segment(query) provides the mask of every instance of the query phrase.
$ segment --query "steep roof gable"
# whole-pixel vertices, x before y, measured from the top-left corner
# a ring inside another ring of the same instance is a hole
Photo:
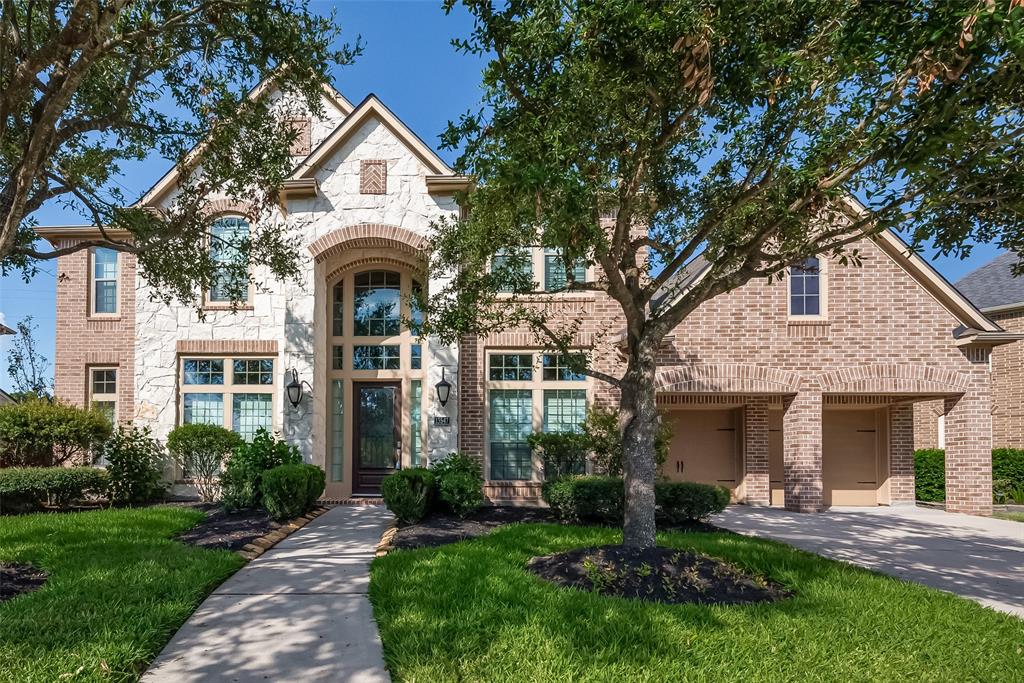
[[[1024,308],[1024,277],[1016,277],[1011,268],[1021,260],[1015,253],[1007,252],[967,274],[956,283],[957,289],[966,295],[970,300],[984,311],[1007,310],[1014,308]]]

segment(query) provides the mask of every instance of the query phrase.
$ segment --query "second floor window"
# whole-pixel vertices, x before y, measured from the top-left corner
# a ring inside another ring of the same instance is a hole
[[[118,252],[112,249],[104,248],[95,248],[92,253],[93,261],[92,274],[93,278],[92,293],[92,314],[116,314],[118,310]]]
[[[249,236],[249,225],[244,219],[237,217],[224,217],[215,221],[211,227],[210,254],[212,261],[219,267],[209,294],[209,301],[215,303],[226,303],[235,298],[242,303],[248,303],[248,277],[238,266],[248,258],[240,248]]]
[[[790,316],[821,316],[821,275],[820,262],[818,258],[812,257],[805,259],[800,265],[795,265],[790,268]]]
[[[564,260],[558,250],[546,249],[544,255],[544,277],[545,291],[556,291],[564,289],[568,282]],[[576,264],[571,271],[575,281],[581,283],[585,281],[586,275],[586,267],[582,264]]]
[[[504,277],[498,291],[504,293],[528,290],[533,288],[523,284],[523,280],[528,281],[533,278],[533,265],[530,251],[526,249],[508,251],[498,251],[492,259],[492,272],[504,271]]]

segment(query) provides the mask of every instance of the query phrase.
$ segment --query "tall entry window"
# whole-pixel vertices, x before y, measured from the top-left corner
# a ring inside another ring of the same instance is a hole
[[[354,322],[354,336],[394,336],[401,332],[401,298],[399,273],[387,271],[368,271],[355,276]]]

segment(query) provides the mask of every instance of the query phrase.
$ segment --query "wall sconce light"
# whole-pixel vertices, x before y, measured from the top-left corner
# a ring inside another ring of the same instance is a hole
[[[439,403],[440,403],[441,407],[445,407],[450,397],[452,385],[445,379],[445,368],[442,366],[442,378],[435,386],[436,391]]]
[[[300,381],[297,376],[297,372],[294,368],[290,370],[291,375],[291,379],[285,387],[287,398],[293,407],[297,407],[303,398],[304,388],[312,394],[312,387],[304,380]]]

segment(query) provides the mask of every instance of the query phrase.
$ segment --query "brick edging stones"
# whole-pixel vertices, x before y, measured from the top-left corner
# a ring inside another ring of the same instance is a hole
[[[382,506],[343,505],[316,511],[288,524],[288,535],[267,534],[268,549],[253,543],[261,552],[211,593],[177,632],[142,678],[145,683],[160,683],[300,681],[304,683],[337,682],[382,683],[390,680],[383,659],[383,652],[368,595],[371,566],[382,532],[393,524],[393,516]]]
[[[305,514],[283,523],[276,529],[252,541],[235,552],[248,561],[260,556],[279,542],[321,515],[327,512],[329,508],[322,506],[318,506]]]
[[[398,531],[397,522],[393,522],[390,526],[385,529],[381,536],[380,540],[375,549],[375,557],[385,557],[394,547],[393,543]]]

